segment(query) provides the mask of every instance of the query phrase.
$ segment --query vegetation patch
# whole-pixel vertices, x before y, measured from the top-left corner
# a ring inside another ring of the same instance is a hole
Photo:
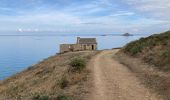
[[[57,98],[57,100],[70,100],[69,97],[70,96],[64,95],[59,95]]]
[[[150,36],[146,38],[142,38],[136,41],[134,41],[126,45],[121,51],[128,55],[140,58],[147,63],[154,65],[156,67],[161,70],[166,71],[170,71],[170,31],[162,33],[161,34],[157,34]]]
[[[68,86],[69,82],[67,78],[66,77],[65,75],[64,78],[63,76],[59,84],[61,89],[63,89]]]
[[[170,57],[170,51],[162,51],[161,54],[161,56],[165,58]]]
[[[37,95],[33,97],[33,100],[50,100],[52,99],[48,96],[43,96]]]
[[[127,52],[132,55],[136,55],[137,53],[141,52],[144,47],[144,44],[140,43],[136,43],[132,42],[133,43],[129,43],[125,48],[124,51]]]
[[[74,58],[70,63],[70,67],[71,66],[70,70],[74,72],[79,72],[83,70],[86,66],[86,62],[85,59],[77,57],[78,58]]]

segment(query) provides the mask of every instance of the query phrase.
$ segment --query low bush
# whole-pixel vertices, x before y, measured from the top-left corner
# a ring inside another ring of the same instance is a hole
[[[68,86],[69,82],[65,76],[61,79],[61,80],[59,84],[61,89],[63,89]]]
[[[135,55],[143,51],[143,49],[148,48],[152,49],[153,48],[160,45],[165,46],[165,45],[168,46],[168,44],[170,36],[170,32],[165,32],[165,33],[157,35],[158,34],[150,36],[146,38],[142,38],[136,41],[130,42],[132,43],[127,44],[123,50],[125,53],[129,53],[131,55]]]
[[[170,57],[170,51],[162,51],[161,54],[162,57]]]
[[[71,70],[72,71],[79,71],[79,72],[85,68],[86,64],[86,63],[85,59],[79,58],[75,58],[70,62]]]
[[[59,95],[57,98],[57,100],[69,100],[69,97],[65,95]]]
[[[124,48],[124,52],[130,53],[131,55],[135,55],[140,52],[141,52],[145,45],[141,43],[133,42],[131,43],[130,43]]]
[[[33,97],[33,100],[51,100],[49,96],[43,96],[37,95]]]

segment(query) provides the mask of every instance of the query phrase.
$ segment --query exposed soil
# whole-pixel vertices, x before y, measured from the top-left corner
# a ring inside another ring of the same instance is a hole
[[[155,93],[151,93],[150,90],[143,85],[142,85],[140,81],[136,76],[128,67],[124,65],[119,63],[118,61],[113,59],[113,56],[115,56],[115,53],[118,52],[118,48],[117,50],[107,50],[103,51],[92,59],[90,63],[89,67],[92,71],[93,81],[93,86],[89,89],[91,89],[91,95],[88,96],[87,100],[158,100],[157,96]]]
[[[122,64],[126,66],[127,66],[128,69],[136,75],[136,77],[140,79],[141,83],[142,84],[146,86],[146,87],[150,89],[150,91],[157,93],[158,97],[164,100],[170,100],[170,74],[169,72],[165,72],[159,69],[153,65],[147,63],[139,58],[137,58],[133,57],[121,52],[120,52],[116,54],[114,58]]]

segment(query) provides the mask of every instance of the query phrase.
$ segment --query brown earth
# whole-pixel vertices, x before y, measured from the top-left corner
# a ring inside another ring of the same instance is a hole
[[[122,64],[126,66],[130,71],[136,75],[136,77],[140,79],[141,83],[142,84],[146,87],[149,88],[150,91],[155,92],[158,96],[164,100],[170,100],[170,73],[168,72],[166,72],[162,70],[156,69],[158,68],[153,65],[149,64],[139,58],[133,57],[126,54],[122,52],[118,52],[115,56],[114,59],[115,59],[121,63]]]
[[[91,89],[91,93],[87,98],[87,100],[158,100],[157,95],[154,93],[153,93],[147,88],[143,85],[142,85],[140,80],[136,76],[128,67],[120,63],[116,60],[112,58],[116,55],[115,54],[120,50],[116,49],[118,50],[107,50],[103,51],[92,59],[89,65],[89,67],[92,71],[92,81],[93,85],[90,87],[89,88]]]

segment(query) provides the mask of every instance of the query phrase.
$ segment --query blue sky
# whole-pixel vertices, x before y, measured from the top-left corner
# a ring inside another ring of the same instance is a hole
[[[37,32],[50,31],[56,33],[105,33],[103,34],[112,33],[123,33],[127,32],[134,33],[155,33],[170,30],[170,0],[0,0],[0,32],[9,31],[14,31]]]

